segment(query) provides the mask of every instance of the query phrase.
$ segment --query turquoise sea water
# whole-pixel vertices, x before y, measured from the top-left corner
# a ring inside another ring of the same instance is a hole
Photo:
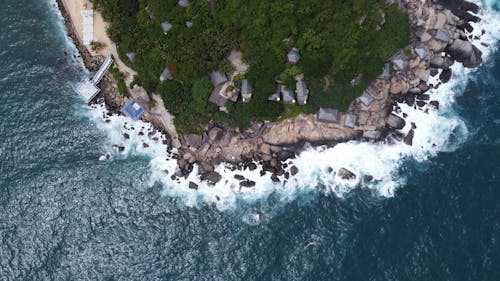
[[[456,130],[448,137],[449,149],[443,149],[424,162],[407,158],[392,177],[405,179],[392,197],[383,196],[369,188],[359,187],[345,193],[325,192],[325,183],[308,186],[308,192],[291,193],[284,200],[283,192],[251,200],[239,198],[225,211],[212,204],[187,204],[185,198],[174,196],[160,182],[152,183],[151,156],[133,148],[125,156],[114,152],[112,161],[99,161],[114,141],[74,91],[76,86],[86,75],[74,48],[65,36],[61,19],[52,1],[21,1],[5,0],[0,11],[0,218],[0,280],[500,280],[500,101],[500,54],[494,52],[478,72],[468,75],[455,90],[460,90],[447,114],[463,123],[467,129]]]

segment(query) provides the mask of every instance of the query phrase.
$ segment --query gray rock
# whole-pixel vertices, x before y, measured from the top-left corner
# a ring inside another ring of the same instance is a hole
[[[213,127],[209,132],[208,135],[210,139],[210,140],[214,141],[218,141],[222,138],[223,134],[223,130],[221,128],[217,127]]]
[[[241,181],[246,179],[245,178],[245,177],[241,175],[237,174],[233,176],[235,177],[234,178]]]
[[[468,41],[457,39],[449,46],[448,51],[453,58],[459,62],[463,63],[464,67],[474,68],[480,65],[482,61],[482,52],[474,46]]]
[[[198,186],[199,188],[198,184],[194,183],[195,182],[190,181],[188,187],[190,188],[188,189],[198,190]]]
[[[346,169],[346,168],[342,168],[338,171],[338,175],[341,179],[348,180],[352,180],[356,178],[356,175],[352,172]]]
[[[221,180],[222,176],[218,173],[214,171],[208,173],[204,175],[203,174],[203,179],[209,183],[209,184],[214,185]]]
[[[405,144],[408,144],[406,145],[412,146],[412,144],[414,136],[414,129],[411,129],[408,133],[404,138],[403,140]]]
[[[437,29],[434,38],[443,42],[448,43],[450,41],[451,35],[449,31],[445,29]]]
[[[409,62],[407,58],[401,53],[397,53],[391,60],[391,61],[398,70],[403,70],[409,67]]]
[[[185,137],[185,140],[188,147],[197,148],[201,145],[202,141],[202,137],[198,135],[190,134]]]
[[[406,124],[405,120],[402,118],[393,114],[391,114],[387,119],[386,124],[390,127],[399,130],[403,128]]]
[[[420,43],[414,48],[415,52],[421,59],[425,59],[429,57],[430,53],[429,49],[422,43]]]
[[[277,175],[276,174],[272,174],[271,176],[271,180],[275,183],[279,183],[280,181]]]
[[[452,75],[452,70],[450,69],[446,69],[444,70],[443,70],[439,76],[439,80],[440,79],[442,83],[446,83],[451,79]]]
[[[292,176],[296,176],[294,175],[298,174],[299,170],[298,169],[295,165],[291,167],[290,168],[290,175]]]
[[[451,59],[447,57],[446,57],[434,56],[436,57],[432,57],[430,61],[430,66],[435,68],[444,69],[449,69],[452,64],[453,63]]]
[[[434,100],[432,101],[430,101],[429,104],[434,107],[434,108],[439,109],[439,102]]]
[[[239,183],[240,187],[246,187],[248,188],[253,187],[257,184],[253,181],[249,180],[245,180]]]

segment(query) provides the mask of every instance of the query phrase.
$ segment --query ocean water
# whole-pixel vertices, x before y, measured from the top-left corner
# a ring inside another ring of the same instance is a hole
[[[144,123],[106,115],[103,107],[88,108],[77,94],[76,88],[90,75],[83,67],[74,47],[65,35],[61,17],[52,0],[4,0],[0,12],[0,224],[0,280],[500,280],[500,101],[500,55],[498,51],[500,8],[496,1],[484,1],[483,21],[474,31],[480,34],[483,28],[488,33],[475,43],[485,52],[485,65],[472,72],[455,65],[453,80],[431,93],[431,99],[439,100],[441,109],[425,111],[401,106],[408,123],[416,122],[414,145],[346,143],[332,148],[305,149],[298,159],[292,160],[301,172],[283,185],[273,185],[268,177],[259,177],[249,170],[242,173],[258,183],[255,188],[239,190],[233,179],[235,173],[221,165],[218,169],[226,178],[213,188],[202,184],[198,191],[188,190],[187,181],[200,182],[193,173],[187,180],[173,181],[169,177],[175,170],[175,162],[161,141],[162,136]],[[356,179],[345,182],[328,171],[329,166],[335,170],[345,167],[356,173]],[[370,175],[375,180],[366,184],[362,177]],[[114,144],[126,147],[123,152],[116,151]],[[123,132],[130,133],[130,140],[123,139]]]

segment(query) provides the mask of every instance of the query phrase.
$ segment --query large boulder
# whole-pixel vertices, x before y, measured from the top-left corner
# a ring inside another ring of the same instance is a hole
[[[482,61],[482,52],[474,46],[471,42],[459,39],[457,39],[449,46],[448,50],[449,54],[457,61],[462,62],[465,67],[474,68],[480,65]]]
[[[453,63],[453,62],[450,58],[446,57],[439,56],[435,56],[431,58],[430,62],[430,66],[435,68],[446,69],[450,68],[450,67]]]
[[[386,124],[390,127],[395,129],[398,130],[403,129],[406,124],[405,120],[397,115],[391,114],[387,119]]]

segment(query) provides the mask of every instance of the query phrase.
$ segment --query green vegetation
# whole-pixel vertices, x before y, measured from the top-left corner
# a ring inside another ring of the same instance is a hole
[[[110,70],[111,73],[116,80],[117,80],[118,90],[121,95],[125,97],[129,97],[130,95],[127,88],[123,75],[115,65],[114,63]]]
[[[104,46],[104,44],[98,41],[92,41],[90,42],[90,46],[92,50],[92,51],[97,52],[99,52]]]
[[[157,91],[161,95],[168,110],[176,116],[175,125],[181,133],[198,132],[199,128],[211,119],[227,122],[233,126],[247,127],[251,118],[277,120],[305,112],[315,112],[319,106],[332,107],[344,110],[382,70],[383,65],[391,55],[409,43],[409,25],[407,16],[394,7],[387,5],[385,0],[328,1],[320,0],[275,0],[271,1],[253,0],[190,0],[191,4],[184,8],[177,5],[178,0],[92,0],[111,24],[108,30],[111,39],[116,42],[121,56],[130,51],[136,52],[136,58],[132,66],[138,72],[137,81],[149,91]],[[231,50],[241,50],[250,68],[245,77],[252,83],[254,96],[250,103],[227,103],[228,113],[219,112],[208,100],[212,87],[206,75],[214,69],[230,72],[232,68],[226,57]],[[295,88],[293,77],[302,72],[310,89],[309,103],[305,106],[286,106],[281,103],[267,101],[267,97],[276,91],[275,80],[279,79],[291,88]],[[300,49],[302,58],[297,66],[286,65],[286,54],[294,46]],[[175,80],[159,83],[159,75],[168,65]],[[349,82],[361,72],[364,80],[354,88]],[[171,22],[173,28],[165,34],[161,28],[163,21]],[[376,28],[382,19],[379,10],[384,11],[386,22],[378,32]],[[360,25],[356,24],[364,15],[367,19]],[[194,22],[192,27],[185,26],[188,20]]]

